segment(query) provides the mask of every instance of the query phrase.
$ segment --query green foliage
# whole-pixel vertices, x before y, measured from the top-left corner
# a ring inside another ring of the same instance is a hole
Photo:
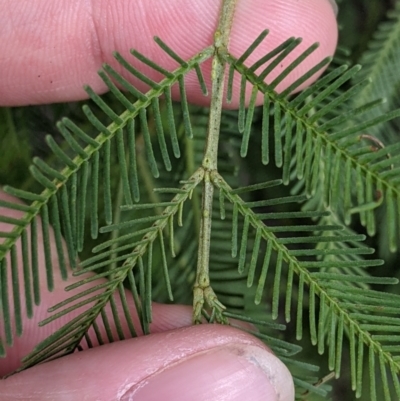
[[[56,125],[62,138],[45,137],[52,154],[34,158],[29,171],[36,182],[21,190],[6,185],[3,190],[26,201],[23,205],[0,201],[0,207],[24,213],[21,218],[0,217],[0,221],[14,226],[10,232],[0,232],[0,287],[1,313],[0,354],[3,358],[23,329],[24,314],[30,319],[42,299],[38,255],[42,250],[45,258],[47,291],[52,291],[59,276],[65,281],[65,299],[49,309],[40,326],[62,319],[65,323],[23,359],[23,368],[73,352],[84,342],[91,347],[93,332],[99,344],[149,332],[152,319],[151,301],[190,303],[194,284],[194,322],[206,321],[227,324],[231,318],[252,322],[260,329],[257,333],[293,371],[299,400],[316,394],[329,398],[329,389],[313,361],[305,363],[298,341],[308,338],[319,354],[327,356],[323,366],[340,378],[345,357],[349,359],[351,387],[359,398],[377,400],[400,398],[400,340],[399,296],[387,289],[399,280],[376,273],[384,261],[372,256],[375,250],[363,241],[384,229],[387,251],[396,252],[399,241],[400,213],[400,145],[396,142],[394,126],[400,114],[396,96],[397,78],[393,78],[398,53],[398,2],[391,22],[381,26],[377,39],[364,57],[368,67],[360,76],[360,66],[341,65],[329,68],[319,81],[298,95],[291,95],[300,85],[330,63],[332,59],[324,59],[280,94],[274,89],[318,47],[314,45],[306,50],[271,82],[267,80],[276,67],[297,48],[302,39],[291,37],[251,66],[245,62],[257,46],[269,37],[264,30],[240,58],[236,58],[226,50],[230,23],[220,19],[226,36],[186,62],[157,37],[156,42],[177,64],[175,71],[168,71],[133,49],[130,54],[165,77],[159,82],[152,81],[116,52],[115,58],[123,69],[149,86],[147,93],[140,92],[108,64],[98,73],[111,92],[102,98],[85,86],[92,102],[82,107],[88,122],[80,127],[65,117]],[[185,74],[195,72],[204,95],[208,95],[201,64],[212,57],[214,61],[210,111],[189,105],[186,98]],[[233,78],[240,77],[239,112],[221,112],[222,95],[232,99]],[[182,101],[178,104],[171,101],[171,86],[178,85]],[[9,135],[15,139],[8,110],[4,110]],[[221,84],[225,69],[229,77],[226,91]],[[136,306],[137,316],[132,314],[127,294]],[[107,339],[100,336],[99,321],[106,329]],[[388,109],[382,109],[381,96],[388,97]],[[261,107],[255,107],[257,97],[264,99]],[[296,334],[290,337],[284,323]],[[20,164],[28,156],[22,152]],[[252,94],[246,100],[246,88]]]

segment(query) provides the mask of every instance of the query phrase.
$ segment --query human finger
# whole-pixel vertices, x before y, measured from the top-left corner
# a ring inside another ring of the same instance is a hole
[[[287,368],[258,340],[242,332],[226,326],[214,325],[201,325],[176,330],[110,344],[70,355],[32,368],[10,377],[0,382],[0,401],[14,399],[65,401],[78,399],[103,401],[118,400],[155,401],[161,399],[180,401],[187,400],[230,401],[247,399],[269,401],[294,401],[293,381]]]
[[[102,1],[60,0],[0,0],[1,13],[0,20],[0,105],[9,106],[78,100],[87,97],[81,86],[88,83],[97,93],[103,93],[108,89],[97,73],[103,63],[108,63],[119,69],[111,53],[117,49],[130,63],[158,82],[163,76],[137,61],[128,52],[133,47],[168,70],[174,70],[178,65],[154,43],[153,36],[160,36],[182,59],[188,59],[212,43],[222,1],[208,0],[172,0],[165,2],[157,0],[140,0],[133,2],[129,0]],[[250,64],[291,36],[302,37],[303,41],[266,80],[271,81],[303,51],[314,42],[320,42],[320,47],[286,78],[276,89],[281,91],[324,58],[334,53],[337,41],[337,25],[332,0],[239,0],[234,20],[229,50],[236,57],[240,56],[259,34],[265,29],[270,29],[269,38],[247,59]],[[209,97],[205,98],[201,93],[195,73],[189,73],[186,79],[188,100],[206,106],[209,102]],[[145,84],[129,74],[124,75],[142,91],[148,90]],[[210,61],[203,66],[206,82],[210,86]],[[239,91],[234,91],[234,96],[230,107],[238,107]],[[173,95],[176,100],[179,96],[179,88],[173,88]],[[302,85],[307,86],[317,78],[317,74]],[[239,85],[236,79],[235,88]]]

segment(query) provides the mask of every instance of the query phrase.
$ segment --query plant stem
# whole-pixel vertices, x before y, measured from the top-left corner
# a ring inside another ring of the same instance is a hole
[[[201,219],[198,256],[196,280],[194,285],[193,318],[195,323],[200,323],[204,304],[211,308],[216,313],[216,320],[220,322],[226,321],[221,314],[224,309],[223,305],[218,301],[216,296],[210,286],[209,273],[209,262],[211,241],[212,207],[214,190],[214,186],[210,179],[210,173],[217,170],[218,152],[218,147],[221,117],[224,94],[225,70],[225,62],[220,54],[227,51],[235,8],[237,0],[223,0],[219,23],[216,31],[214,35],[214,45],[215,53],[213,58],[211,75],[212,81],[211,101],[209,121],[204,158],[203,159],[202,166],[205,172],[203,184],[202,213]]]
[[[214,42],[215,54],[213,58],[211,75],[212,81],[211,101],[208,132],[206,142],[205,154],[202,165],[206,170],[217,170],[217,165],[218,147],[222,107],[224,94],[225,72],[225,61],[220,57],[220,53],[226,52],[229,42],[230,34],[234,13],[235,7],[237,0],[224,0],[223,2],[219,24],[214,36]]]

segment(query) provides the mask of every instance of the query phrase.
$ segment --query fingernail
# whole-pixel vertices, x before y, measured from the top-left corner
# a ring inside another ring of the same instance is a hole
[[[197,354],[174,365],[170,366],[147,378],[126,391],[118,400],[127,401],[139,400],[154,401],[162,399],[178,401],[190,400],[195,401],[241,401],[245,400],[260,401],[294,401],[294,387],[292,378],[287,368],[278,358],[268,351],[256,346],[231,345],[212,349],[203,353]]]
[[[333,8],[334,12],[337,17],[338,14],[338,6],[335,0],[329,0],[329,1]]]

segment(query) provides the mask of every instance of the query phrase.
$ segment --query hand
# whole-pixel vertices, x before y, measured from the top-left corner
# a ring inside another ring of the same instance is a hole
[[[292,401],[294,397],[291,377],[284,365],[258,340],[236,329],[215,325],[191,326],[191,311],[189,307],[154,304],[154,321],[151,335],[97,347],[37,366],[0,382],[0,401],[13,399],[48,400],[159,400],[241,400]],[[90,84],[99,94],[107,90],[96,73],[103,62],[113,64],[112,51],[117,50],[129,59],[128,49],[135,48],[168,69],[176,67],[151,39],[157,34],[185,60],[211,43],[221,1],[211,0],[136,0],[92,1],[70,0],[0,0],[0,105],[9,106],[69,101],[85,98],[82,84]],[[238,57],[263,29],[270,28],[268,40],[256,50],[249,62],[258,58],[290,36],[304,37],[302,45],[294,53],[292,59],[312,43],[320,41],[320,48],[286,79],[279,89],[284,89],[300,75],[336,49],[337,27],[334,10],[329,0],[239,0],[232,31],[230,51]],[[55,292],[42,291],[42,303],[34,310],[34,319],[24,322],[24,333],[7,352],[7,359],[0,359],[0,377],[18,368],[20,359],[64,322],[59,321],[39,329],[36,323],[44,317],[47,309],[65,297],[62,279],[55,277]],[[188,100],[205,105],[209,98],[205,98],[187,76]],[[0,231],[11,231],[9,225],[0,222]],[[17,201],[1,192],[0,199]],[[40,263],[44,271],[44,257],[40,254]],[[239,105],[237,96],[230,107]],[[15,218],[18,213],[7,211]],[[132,81],[141,89],[140,83]]]

